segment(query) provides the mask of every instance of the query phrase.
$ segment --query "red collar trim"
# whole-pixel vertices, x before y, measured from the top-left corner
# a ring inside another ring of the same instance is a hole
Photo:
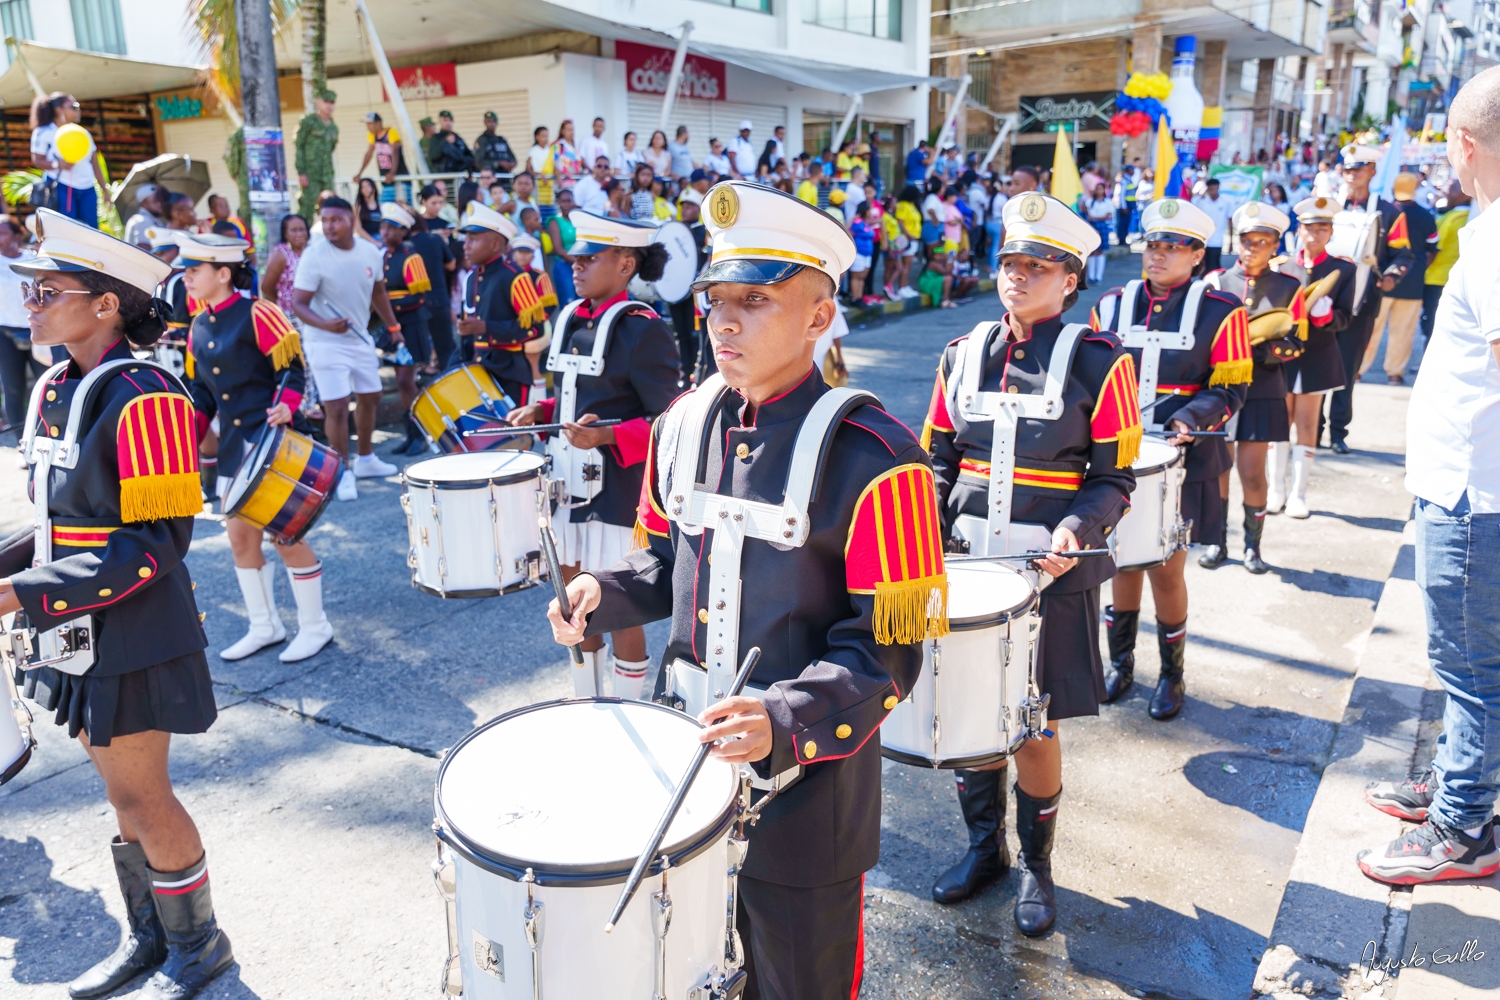
[[[601,304],[597,311],[591,309],[590,300],[585,299],[575,312],[575,317],[587,319],[595,318],[601,315],[613,306],[628,299],[628,289],[623,289]]]
[[[234,291],[231,295],[218,305],[206,307],[212,312],[217,313],[223,311],[238,302],[243,297],[238,291]]]
[[[758,416],[765,408],[791,395],[804,386],[816,371],[810,367],[808,372],[797,384],[780,394],[768,399],[753,409],[749,423],[744,423],[744,412],[752,409],[748,400],[740,390],[734,390],[746,402],[741,412],[741,427],[751,428],[755,427]]]
[[[1318,257],[1310,262],[1306,261],[1306,250],[1299,250],[1300,263],[1305,267],[1314,267],[1324,262],[1328,257],[1326,250],[1321,252]]]

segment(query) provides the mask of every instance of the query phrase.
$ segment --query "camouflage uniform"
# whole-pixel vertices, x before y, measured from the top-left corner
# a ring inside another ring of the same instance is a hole
[[[334,152],[338,142],[339,132],[337,124],[331,121],[326,123],[314,112],[303,117],[299,124],[296,138],[295,167],[297,174],[307,176],[308,184],[302,189],[299,199],[299,213],[309,220],[313,218],[319,193],[334,188]],[[333,99],[325,95],[326,100]],[[332,91],[325,91],[330,96]]]

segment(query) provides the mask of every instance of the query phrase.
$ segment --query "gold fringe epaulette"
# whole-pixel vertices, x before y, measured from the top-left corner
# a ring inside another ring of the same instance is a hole
[[[294,331],[283,336],[281,340],[268,352],[267,357],[271,360],[274,370],[279,371],[288,367],[294,359],[300,359],[302,354],[299,332]]]
[[[203,510],[202,486],[199,472],[190,472],[135,476],[121,481],[121,521],[131,523],[186,516],[195,516]]]
[[[1209,382],[1210,386],[1246,384],[1252,381],[1254,369],[1253,359],[1248,357],[1243,359],[1221,362],[1214,365]]]
[[[912,580],[877,583],[875,587],[873,630],[878,644],[884,645],[917,643],[929,638],[939,638],[950,633],[947,613],[948,577],[944,574]]]
[[[1116,468],[1128,468],[1132,466],[1138,457],[1141,443],[1143,438],[1144,428],[1140,423],[1134,426],[1120,430],[1116,441],[1117,451]]]

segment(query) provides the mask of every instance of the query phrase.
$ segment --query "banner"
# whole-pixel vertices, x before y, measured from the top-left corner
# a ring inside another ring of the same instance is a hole
[[[1234,165],[1214,164],[1209,171],[1209,177],[1220,181],[1220,198],[1229,200],[1231,212],[1246,203],[1257,200],[1261,197],[1264,180],[1264,168],[1257,165]]]
[[[263,212],[268,207],[283,206],[287,204],[286,174],[283,135],[281,128],[265,128],[246,125],[244,129],[244,139],[246,150],[246,167],[249,177],[249,196],[252,207]]]
[[[616,58],[625,63],[627,87],[631,92],[665,95],[675,54],[673,50],[617,40],[615,44]],[[677,94],[678,98],[690,98],[726,101],[726,63],[689,53],[685,58]]]
[[[404,68],[393,68],[392,73],[403,100],[412,101],[458,97],[458,90],[455,62]],[[389,94],[382,85],[382,99],[389,103]]]

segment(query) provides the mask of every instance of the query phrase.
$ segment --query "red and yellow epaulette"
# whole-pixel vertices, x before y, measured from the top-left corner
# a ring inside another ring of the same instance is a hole
[[[186,378],[190,380],[195,377],[196,364],[194,356],[191,349],[191,340],[189,335],[188,343],[184,350],[184,373]]]
[[[510,302],[521,326],[527,328],[534,326],[545,318],[546,307],[542,304],[538,291],[528,274],[523,272],[515,276],[510,286]]]
[[[920,438],[921,447],[930,452],[933,432],[953,433],[955,429],[947,407],[946,394],[946,382],[940,359],[932,396]]]
[[[127,523],[199,514],[203,508],[196,436],[196,418],[192,402],[184,395],[158,391],[133,398],[122,410],[117,426],[118,467],[120,483],[121,519]]]
[[[1091,418],[1091,436],[1093,441],[1101,443],[1112,441],[1117,443],[1116,468],[1130,468],[1138,456],[1143,434],[1143,426],[1138,397],[1139,390],[1132,355],[1122,353],[1114,362],[1105,380]]]
[[[432,285],[423,260],[420,255],[412,253],[403,263],[402,271],[403,281],[408,292],[415,293],[425,293],[431,290]]]
[[[536,275],[535,282],[540,304],[547,308],[556,307],[559,303],[557,295],[549,276],[545,272],[541,272]]]
[[[1396,221],[1391,227],[1387,235],[1387,246],[1396,249],[1409,249],[1411,245],[1408,226],[1405,214],[1401,212],[1397,217]]]
[[[194,318],[207,308],[207,303],[202,300],[198,300],[190,295],[186,297],[186,304],[190,318]]]
[[[1295,332],[1298,338],[1304,341],[1308,340],[1310,323],[1309,306],[1304,297],[1300,292],[1294,296],[1289,309],[1295,324]]]
[[[300,335],[277,305],[262,299],[254,299],[252,303],[252,322],[258,348],[271,360],[274,370],[286,369],[293,360],[301,357]]]
[[[1209,382],[1210,386],[1244,384],[1253,381],[1253,362],[1249,337],[1248,314],[1243,306],[1236,306],[1221,323],[1213,339],[1210,358],[1212,373]]]
[[[657,503],[653,490],[656,473],[656,434],[654,426],[648,435],[643,480],[637,508],[637,517],[632,534],[632,548],[638,550],[648,547],[651,536],[664,537],[669,536],[669,524],[665,513]]]
[[[948,634],[947,583],[934,482],[931,470],[923,464],[907,464],[888,471],[866,486],[857,503],[845,550],[847,590],[851,593],[875,595],[873,630],[878,643],[886,645],[914,643]]]

